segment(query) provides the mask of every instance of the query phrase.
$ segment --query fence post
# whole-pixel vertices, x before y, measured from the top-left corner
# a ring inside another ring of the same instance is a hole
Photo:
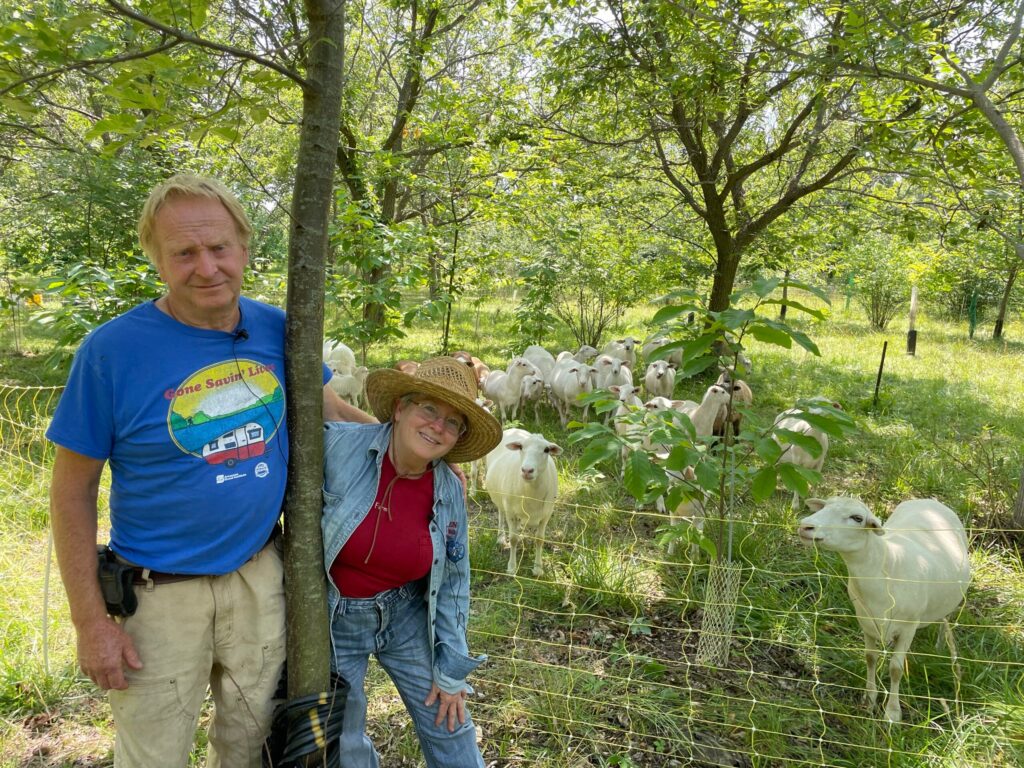
[[[907,354],[913,356],[916,354],[916,346],[917,332],[915,328],[918,305],[918,290],[917,286],[913,286],[911,296],[909,316],[909,328],[907,338]]]
[[[883,345],[882,354],[877,376],[874,394],[874,407],[877,407],[878,403],[879,392],[884,366],[888,342],[887,339]]]

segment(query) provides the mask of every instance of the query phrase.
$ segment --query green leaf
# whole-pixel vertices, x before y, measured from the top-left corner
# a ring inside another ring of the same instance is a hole
[[[795,341],[803,348],[817,356],[820,356],[820,352],[817,346],[807,335],[802,332],[791,329],[790,334]]]
[[[718,356],[704,356],[687,361],[678,369],[677,378],[681,377],[686,378],[694,376],[719,363]]]
[[[611,460],[615,458],[619,455],[619,446],[617,442],[613,440],[596,440],[589,444],[580,457],[579,464],[581,470],[589,468],[603,461]]]
[[[646,493],[648,487],[655,477],[649,456],[643,451],[634,450],[628,453],[625,465],[623,482],[626,489],[634,498],[642,498]]]
[[[668,457],[665,462],[665,468],[671,471],[681,471],[687,467],[695,465],[700,461],[701,453],[693,449],[691,445],[683,444],[677,444],[671,450]]]
[[[673,305],[663,307],[657,311],[652,319],[650,325],[657,326],[663,325],[693,310],[689,307]]]
[[[775,428],[774,433],[782,443],[794,445],[804,450],[813,457],[816,458],[822,453],[822,446],[816,439],[808,435],[786,429]]]
[[[760,298],[765,298],[775,291],[783,282],[782,278],[763,278],[755,280],[750,289]]]
[[[754,448],[756,453],[761,460],[768,464],[774,464],[781,455],[782,449],[777,442],[770,437],[758,439],[754,442]]]
[[[776,485],[776,470],[774,466],[766,466],[757,471],[754,475],[751,481],[751,493],[755,501],[763,501],[769,498],[774,492]]]
[[[784,300],[778,299],[773,299],[762,302],[762,306],[769,305],[785,305],[807,314],[819,320],[826,320],[828,315],[822,310],[813,308],[791,299]]]
[[[706,456],[705,459],[697,463],[694,468],[697,484],[703,489],[707,491],[717,491],[720,478],[716,467]]]
[[[93,126],[86,134],[86,139],[92,139],[100,136],[105,133],[128,134],[135,133],[138,122],[137,118],[133,115],[129,113],[119,113],[104,118],[96,122]]]
[[[798,417],[831,436],[838,437],[843,435],[844,431],[850,427],[834,414],[802,412]]]
[[[814,471],[809,469],[791,464],[782,464],[777,467],[779,478],[787,489],[798,493],[803,496],[807,496],[809,489],[809,485],[811,481],[816,481],[820,479],[820,473]]]
[[[788,349],[792,347],[792,341],[791,334],[786,331],[778,329],[762,323],[756,323],[751,325],[748,329],[749,334],[755,339],[763,343],[770,344]]]

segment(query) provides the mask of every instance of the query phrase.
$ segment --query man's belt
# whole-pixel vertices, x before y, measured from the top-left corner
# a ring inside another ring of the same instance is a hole
[[[133,585],[167,584],[205,577],[209,574],[189,574],[160,572],[133,565]],[[262,551],[281,532],[280,524],[275,524],[267,541],[258,551]]]

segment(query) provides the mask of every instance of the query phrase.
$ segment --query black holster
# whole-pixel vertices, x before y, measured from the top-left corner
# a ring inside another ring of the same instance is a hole
[[[132,566],[118,562],[113,551],[107,545],[97,545],[98,567],[98,576],[102,595],[105,602],[107,611],[110,616],[125,617],[133,615],[137,608],[137,598],[133,588],[134,570]]]

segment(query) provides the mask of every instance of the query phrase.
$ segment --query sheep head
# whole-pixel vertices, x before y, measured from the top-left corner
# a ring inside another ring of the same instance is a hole
[[[869,532],[882,536],[884,532],[881,522],[861,500],[850,497],[832,497],[826,500],[811,498],[806,500],[806,506],[814,513],[799,521],[798,534],[803,544],[817,546],[823,549],[842,553],[854,551],[863,548],[866,542],[865,535]]]

